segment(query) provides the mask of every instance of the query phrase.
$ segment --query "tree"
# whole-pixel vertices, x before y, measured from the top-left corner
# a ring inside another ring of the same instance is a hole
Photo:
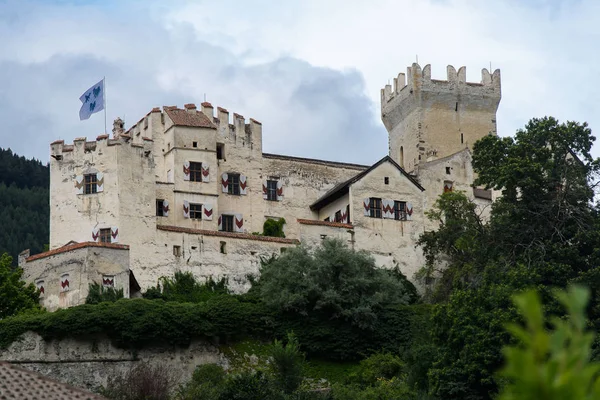
[[[261,297],[266,305],[276,310],[303,316],[314,314],[322,315],[324,319],[338,319],[346,321],[362,329],[371,329],[377,318],[376,311],[384,307],[395,304],[406,304],[408,300],[406,290],[401,282],[385,270],[377,268],[373,258],[366,253],[349,249],[341,240],[327,239],[312,252],[305,247],[290,248],[278,258],[270,260],[261,267],[259,284]]]
[[[20,268],[14,269],[11,268],[12,258],[5,252],[0,258],[0,319],[15,315],[28,310],[36,310],[40,309],[39,302],[39,292],[33,284],[27,284],[21,279],[23,272]]]

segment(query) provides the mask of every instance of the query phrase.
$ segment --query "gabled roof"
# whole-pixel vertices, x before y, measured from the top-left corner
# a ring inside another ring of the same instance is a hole
[[[41,374],[4,362],[0,361],[0,399],[48,399],[46,400],[63,399],[101,400],[106,398],[97,395],[48,378]]]
[[[315,202],[309,206],[312,211],[318,210],[328,203],[341,197],[349,192],[349,187],[382,164],[388,162],[394,166],[418,188],[422,191],[426,190],[420,185],[418,181],[409,174],[389,156],[386,156],[370,167],[344,182],[341,183],[335,186],[326,193]]]
[[[172,121],[177,126],[200,127],[216,129],[216,127],[205,114],[196,110],[190,111],[170,106],[163,107],[165,112]]]

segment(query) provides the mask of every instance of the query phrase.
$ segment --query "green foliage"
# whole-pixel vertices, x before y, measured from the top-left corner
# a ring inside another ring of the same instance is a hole
[[[263,371],[248,371],[229,376],[224,385],[219,400],[270,400],[281,399],[273,388],[268,376]]]
[[[505,347],[506,366],[502,369],[502,374],[510,382],[504,387],[499,400],[576,399],[580,400],[600,398],[600,363],[590,362],[591,354],[591,346],[595,335],[586,329],[587,322],[585,312],[590,296],[589,290],[572,285],[567,291],[557,291],[556,295],[566,310],[568,317],[562,319],[556,317],[549,320],[545,318],[540,297],[535,291],[530,291],[514,296],[514,301],[525,320],[525,326],[514,324],[508,325],[508,329],[519,342],[517,345]],[[547,329],[548,323],[552,326],[551,331]]]
[[[305,363],[305,359],[304,355],[300,350],[298,340],[293,333],[289,333],[287,339],[287,344],[283,345],[281,341],[275,340],[274,344],[271,350],[271,356],[270,371],[274,379],[275,384],[283,393],[290,394],[297,390],[303,379],[303,371]]]
[[[19,268],[13,270],[11,267],[12,259],[6,252],[0,256],[0,320],[21,313],[32,310],[39,310],[39,292],[33,284],[26,284],[22,279],[23,271]]]
[[[381,400],[385,399],[402,400],[414,399],[415,394],[411,391],[403,380],[398,378],[380,379],[373,385],[364,387],[357,385],[342,385],[338,384],[333,386],[332,393],[333,400]]]
[[[278,258],[266,263],[261,267],[260,286],[261,299],[270,308],[306,318],[317,315],[327,321],[336,320],[348,322],[353,326],[369,330],[374,328],[377,320],[377,311],[388,305],[406,304],[408,301],[404,285],[385,271],[376,267],[373,259],[365,253],[351,250],[340,240],[325,240],[322,245],[312,253],[305,247],[291,248]]]
[[[101,389],[101,394],[109,399],[118,400],[168,400],[173,389],[177,381],[177,377],[171,372],[167,366],[162,364],[152,365],[143,362],[130,369],[125,375],[117,375],[109,377],[106,388]]]
[[[149,288],[143,295],[144,298],[151,299],[161,299],[167,301],[196,303],[205,301],[216,295],[228,294],[227,281],[223,277],[218,283],[210,279],[203,283],[198,282],[191,272],[186,272],[176,271],[173,278],[162,277],[159,284],[155,287]]]
[[[0,149],[0,205],[0,227],[0,254],[6,252],[15,260],[21,251],[30,248],[32,255],[43,251],[43,244],[49,241],[49,167],[34,159],[29,160],[13,154],[11,150]]]
[[[359,366],[356,372],[348,376],[348,381],[363,386],[367,386],[376,384],[378,380],[384,379],[389,381],[393,378],[401,378],[405,369],[405,365],[399,357],[391,353],[383,353],[379,352],[372,355],[365,359],[360,361]]]
[[[124,297],[123,293],[123,289],[115,289],[111,287],[107,288],[95,282],[89,285],[89,292],[86,298],[85,304],[97,304],[103,302],[113,302]]]
[[[204,364],[196,367],[191,380],[179,389],[176,398],[183,400],[193,400],[197,399],[208,400],[219,400],[223,391],[222,388],[227,376],[223,368],[216,364]]]
[[[286,238],[284,233],[283,228],[286,222],[284,218],[280,218],[276,220],[269,218],[264,222],[263,227],[263,236],[277,237]]]

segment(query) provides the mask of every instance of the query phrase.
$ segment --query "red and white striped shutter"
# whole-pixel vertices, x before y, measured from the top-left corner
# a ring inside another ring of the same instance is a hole
[[[92,241],[94,242],[98,242],[99,236],[99,230],[98,228],[94,228],[92,231]]]
[[[407,201],[406,206],[406,220],[412,220],[413,208],[412,203],[408,203]]]
[[[203,219],[206,220],[212,220],[213,218],[213,208],[212,204],[206,203],[204,203],[203,206]]]
[[[44,281],[42,280],[40,280],[36,282],[36,286],[40,293],[40,297],[44,295],[45,291],[44,285]]]
[[[97,192],[103,192],[104,180],[104,176],[102,172],[98,172],[96,175],[97,185]]]
[[[267,180],[263,181],[262,186],[263,195],[263,199],[267,200],[268,199],[268,195]]]
[[[281,180],[278,180],[277,183],[277,201],[282,201],[283,199],[283,185]]]
[[[222,229],[222,215],[219,215],[218,220],[218,230],[221,231]]]
[[[203,163],[202,166],[202,182],[207,183],[211,182],[210,181],[210,173],[209,166]]]
[[[111,227],[111,243],[118,243],[119,241],[119,232],[118,227]]]
[[[167,200],[163,200],[162,205],[163,216],[167,217],[169,213],[169,204]]]
[[[185,181],[189,181],[190,179],[190,163],[189,161],[185,161],[183,165],[184,182]]]
[[[241,214],[235,214],[234,217],[234,230],[237,232],[242,232],[244,231],[243,226],[243,215]]]
[[[228,191],[228,183],[229,185],[228,179],[228,175],[227,173],[223,173],[222,176],[222,183],[221,181],[222,187],[222,192],[227,193]]]
[[[385,218],[393,218],[393,200],[383,199],[382,200],[382,217]]]
[[[370,216],[370,198],[366,198],[363,200],[364,216]]]
[[[389,200],[390,206],[389,212],[390,216],[389,218],[394,219],[396,218],[396,211],[394,205],[395,205],[395,201],[393,200]]]
[[[189,202],[185,200],[183,202],[183,214],[184,218],[189,218],[190,214],[189,212],[190,210],[189,206]]]
[[[247,193],[247,177],[244,175],[240,175],[239,186],[240,184],[240,195],[246,195]]]
[[[84,192],[84,179],[83,175],[77,175],[74,183],[77,195],[78,194],[83,194]]]
[[[114,282],[115,284],[115,279],[113,275],[103,275],[102,278],[102,286],[106,288],[113,288],[115,287]]]
[[[69,274],[63,274],[60,279],[60,292],[64,292],[69,291],[70,284],[69,279]]]
[[[336,222],[335,213],[331,214],[329,217],[329,221],[332,222]]]
[[[348,223],[348,217],[347,210],[346,208],[342,210],[340,210],[342,218],[341,219],[341,223]]]

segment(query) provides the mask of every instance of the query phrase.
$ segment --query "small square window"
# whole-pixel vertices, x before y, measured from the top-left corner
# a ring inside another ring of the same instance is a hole
[[[195,140],[192,144],[193,148],[197,148],[197,144],[198,144]]]
[[[220,244],[220,253],[223,254],[227,254],[226,243],[227,242],[221,241]]]
[[[177,257],[180,257],[181,255],[181,246],[177,245],[174,245],[173,248],[173,255]]]
[[[384,183],[385,185],[389,185],[389,177],[384,177]]]
[[[202,219],[202,204],[196,204],[190,203],[189,215],[191,219]]]
[[[451,174],[451,169],[450,167],[446,167],[445,170],[446,170],[446,174],[449,174],[447,175]]]
[[[107,243],[111,243],[111,228],[104,228],[99,230],[99,242]]]

